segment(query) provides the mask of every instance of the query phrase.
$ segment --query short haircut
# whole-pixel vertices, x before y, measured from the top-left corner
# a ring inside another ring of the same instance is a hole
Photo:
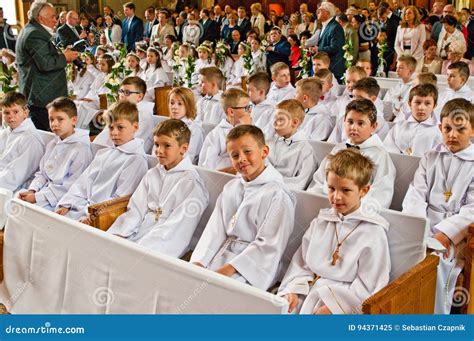
[[[21,93],[20,92],[10,91],[9,93],[8,91],[0,101],[0,107],[12,107],[13,105],[17,105],[21,107],[26,107],[27,105],[27,100],[25,96]]]
[[[331,60],[330,59],[329,55],[325,52],[318,52],[313,56],[313,60],[320,60],[324,63],[328,65],[330,65]]]
[[[416,77],[418,80],[418,84],[431,84],[435,86],[437,86],[437,78],[435,74],[431,72],[422,72],[424,73],[419,73]]]
[[[438,96],[438,91],[436,86],[426,83],[428,84],[421,84],[414,87],[410,90],[409,95],[409,102],[410,104],[415,96],[426,97],[430,96],[433,98],[435,106],[437,104]]]
[[[210,11],[206,8],[204,8],[200,11],[203,13],[208,17],[209,17],[210,13]]]
[[[175,87],[169,92],[168,97],[168,104],[172,95],[175,95],[180,97],[184,104],[186,112],[186,117],[190,119],[194,119],[196,117],[197,111],[196,103],[194,94],[193,93],[189,88],[181,87]]]
[[[269,91],[271,86],[271,80],[267,72],[258,72],[249,77],[248,82],[248,84],[253,86],[259,90],[264,90],[267,95]]]
[[[448,70],[458,70],[459,73],[461,77],[462,77],[466,80],[469,78],[470,74],[470,70],[468,64],[462,61],[458,61],[458,62],[453,63],[448,66]]]
[[[199,74],[203,76],[207,81],[216,83],[219,89],[221,89],[224,80],[224,76],[222,72],[219,68],[214,66],[209,66],[211,67],[206,67],[199,70]]]
[[[317,71],[314,76],[322,81],[325,81],[332,82],[333,78],[333,76],[332,72],[328,69],[326,69],[325,68]]]
[[[147,86],[145,81],[141,78],[136,76],[131,76],[133,77],[128,77],[123,80],[121,84],[122,85],[130,85],[134,86],[136,90],[142,94],[145,94],[147,90]]]
[[[186,143],[189,144],[191,136],[191,132],[186,123],[178,119],[169,119],[159,123],[154,130],[153,135],[157,137],[163,135],[169,136],[170,137],[175,138],[179,146],[180,146]]]
[[[263,148],[265,145],[265,139],[264,134],[261,129],[256,126],[252,125],[240,125],[233,128],[228,134],[226,139],[226,143],[236,140],[248,134],[256,141],[259,146]]]
[[[375,166],[372,160],[360,153],[360,151],[354,148],[349,148],[338,151],[336,154],[330,154],[326,157],[328,161],[325,170],[326,178],[330,171],[339,177],[349,179],[353,181],[360,189],[370,183]]]
[[[312,101],[317,102],[320,97],[322,94],[322,83],[320,80],[313,77],[302,79],[296,83],[296,87],[300,89],[303,94],[308,96]]]
[[[136,104],[131,103],[127,101],[118,101],[120,102],[113,103],[109,109],[105,112],[104,116],[106,121],[108,125],[116,121],[122,119],[127,120],[132,124],[139,121],[138,114],[138,110]]]
[[[425,51],[429,48],[433,46],[436,47],[437,47],[437,42],[433,39],[427,39],[423,44],[423,50]]]
[[[359,66],[352,66],[348,68],[346,72],[349,74],[357,74],[359,77],[364,78],[368,76],[364,68],[363,68]]]
[[[300,123],[302,123],[304,119],[305,115],[304,107],[303,106],[298,100],[294,99],[288,99],[282,101],[276,105],[276,109],[278,110],[282,110],[287,112],[290,114],[291,118],[295,118],[299,119]]]
[[[402,62],[406,64],[409,68],[412,72],[413,71],[416,69],[417,63],[416,59],[410,55],[401,55],[398,59],[399,64],[401,62]]]
[[[249,98],[249,95],[241,89],[237,88],[230,88],[223,93],[221,97],[221,101],[223,109],[227,114],[227,109],[231,107],[234,107],[238,105],[241,98]]]
[[[123,7],[126,7],[134,11],[135,11],[136,8],[134,3],[132,2],[128,2],[124,4]]]
[[[353,86],[353,90],[359,90],[363,91],[372,97],[373,96],[377,97],[380,91],[380,87],[379,85],[375,79],[371,77],[366,77],[357,81]]]
[[[69,118],[77,117],[77,109],[76,105],[74,101],[66,97],[59,97],[48,104],[47,103],[46,109],[51,110],[58,111],[66,113]]]
[[[463,98],[457,98],[449,101],[445,104],[441,111],[440,118],[441,124],[444,117],[450,117],[455,123],[459,123],[463,120],[468,120],[474,129],[474,105],[470,101]]]
[[[282,62],[277,62],[271,66],[271,73],[273,77],[276,77],[280,72],[285,70],[289,70],[289,66],[286,63]]]
[[[376,123],[377,121],[377,110],[374,104],[371,100],[365,99],[356,99],[352,101],[347,105],[345,113],[345,117],[348,117],[347,116],[350,111],[354,111],[367,115],[372,125]]]
[[[442,20],[441,18],[441,23],[445,23],[449,25],[450,26],[455,26],[458,22],[456,18],[452,15],[445,15],[447,16],[443,16]]]

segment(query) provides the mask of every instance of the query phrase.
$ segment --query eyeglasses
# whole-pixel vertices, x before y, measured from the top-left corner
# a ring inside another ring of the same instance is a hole
[[[244,109],[244,111],[249,112],[251,112],[252,106],[250,103],[249,105],[238,107],[230,107],[233,109]]]
[[[139,94],[142,92],[134,91],[127,90],[121,89],[120,90],[119,88],[118,93],[127,97],[133,94]]]

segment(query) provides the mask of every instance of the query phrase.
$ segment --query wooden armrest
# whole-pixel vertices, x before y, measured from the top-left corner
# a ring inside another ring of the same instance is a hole
[[[229,167],[217,170],[220,172],[222,172],[233,175],[236,175],[237,173],[236,169],[232,166],[230,167]]]
[[[474,293],[474,273],[473,268],[474,242],[474,224],[470,224],[468,228],[468,232],[465,251],[464,253],[465,259],[465,263],[463,271],[464,276],[464,280],[463,287],[468,290],[471,298]],[[474,300],[471,299],[465,307],[460,311],[463,313],[474,314]]]
[[[437,273],[438,257],[434,255],[430,255],[421,262],[412,268],[404,274],[370,297],[363,303],[362,309],[364,314],[433,314],[435,298]]]
[[[90,224],[94,227],[106,231],[122,213],[126,212],[128,203],[130,199],[131,195],[126,196],[113,199],[100,203],[92,205],[88,207],[88,212],[92,223]]]
[[[105,94],[99,94],[99,108],[102,110],[106,110],[108,108],[107,95]]]

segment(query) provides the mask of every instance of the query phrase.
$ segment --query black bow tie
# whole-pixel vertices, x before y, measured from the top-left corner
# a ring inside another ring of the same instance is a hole
[[[310,108],[306,108],[308,109],[304,109],[305,113],[308,113],[310,110]]]
[[[209,95],[207,95],[203,97],[205,98],[203,99],[208,100],[212,100],[213,96]]]
[[[281,140],[286,144],[288,145],[286,146],[292,146],[290,145],[294,142],[293,141],[292,139],[287,139],[283,137],[278,138]]]
[[[346,143],[346,147],[349,148],[355,148],[359,150],[360,150],[360,147],[356,145],[353,145],[349,143]]]

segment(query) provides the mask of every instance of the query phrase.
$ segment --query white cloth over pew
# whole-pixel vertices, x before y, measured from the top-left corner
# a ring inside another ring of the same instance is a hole
[[[117,313],[183,313],[240,313],[279,314],[287,311],[287,304],[285,300],[247,285],[180,260],[154,253],[134,244],[24,202],[14,199],[11,208],[18,214],[10,215],[5,230],[4,257],[4,269],[5,277],[1,287],[0,299],[10,313],[47,313],[51,314],[66,313],[110,314]]]

